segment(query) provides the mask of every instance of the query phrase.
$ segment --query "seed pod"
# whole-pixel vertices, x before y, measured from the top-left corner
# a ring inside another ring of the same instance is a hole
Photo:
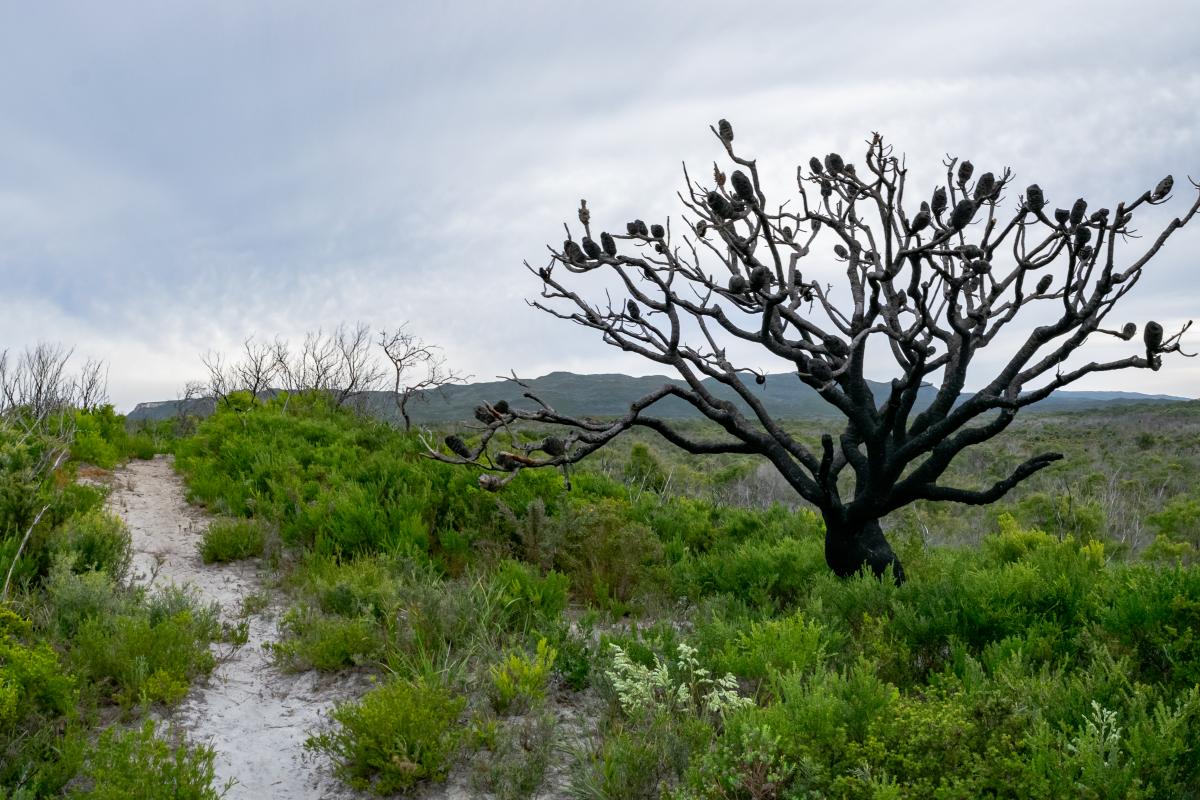
[[[637,304],[632,299],[627,301],[627,307],[628,315],[634,320],[640,320],[640,310]]]
[[[977,203],[990,199],[997,189],[994,173],[986,172],[977,180],[974,192],[974,198]]]
[[[503,488],[503,481],[497,476],[489,474],[481,474],[478,479],[478,484],[480,488],[490,492],[496,492]]]
[[[822,162],[815,156],[810,158],[809,165],[810,169],[814,175],[819,175],[822,171]]]
[[[1036,294],[1044,294],[1049,288],[1052,282],[1052,276],[1048,275],[1044,275],[1039,281],[1036,287]]]
[[[1137,327],[1135,323],[1129,322],[1124,325],[1121,334],[1121,338],[1126,341],[1131,340],[1136,333]]]
[[[632,236],[637,235],[637,226],[636,221],[631,221],[626,224],[627,235]]]
[[[947,207],[948,203],[946,189],[943,187],[938,187],[934,192],[932,198],[932,203],[931,207],[934,215],[940,217]]]
[[[735,199],[730,202],[730,210],[732,215],[736,217],[744,213],[746,209],[746,204],[741,200]]]
[[[592,259],[598,259],[601,257],[602,253],[601,247],[593,240],[589,237],[584,237],[582,240],[582,247],[587,256]]]
[[[486,405],[481,405],[475,407],[473,411],[474,417],[480,422],[484,424],[491,424],[495,419],[495,417]]]
[[[584,254],[577,243],[571,240],[565,240],[563,246],[563,255],[572,263],[578,263],[585,260]]]
[[[931,223],[931,215],[927,204],[923,202],[921,209],[913,219],[910,228],[910,233],[917,233],[928,227]]]
[[[842,259],[847,259],[849,256],[848,252],[842,244],[838,244],[834,246],[834,251],[837,256]]]
[[[502,399],[493,404],[493,408],[500,414],[505,414],[509,413],[510,409],[509,403],[505,400]]]
[[[707,204],[715,216],[722,219],[729,219],[734,215],[727,199],[718,192],[714,190],[709,192],[707,196]]]
[[[660,243],[656,243],[654,246],[654,249],[657,254],[664,254],[668,251],[664,244]]]
[[[972,244],[967,244],[958,249],[959,254],[965,259],[969,260],[978,259],[984,255],[984,251],[976,245]]]
[[[578,214],[579,222],[586,227],[590,221],[590,212],[587,207],[585,199],[581,199]]]
[[[822,197],[830,197],[833,192],[832,183],[826,179],[822,179],[820,192]]]
[[[1158,201],[1164,198],[1169,194],[1173,187],[1173,175],[1168,175],[1161,180],[1156,186],[1152,193],[1152,201]]]
[[[959,183],[964,184],[971,179],[974,169],[973,164],[969,161],[964,161],[960,164],[957,175]]]
[[[983,258],[974,260],[969,264],[972,271],[978,274],[985,274],[991,271],[991,263]]]
[[[560,438],[553,436],[547,436],[542,443],[540,449],[552,457],[558,457],[564,455],[566,451],[565,442]]]
[[[1085,226],[1080,226],[1076,231],[1074,237],[1074,244],[1077,249],[1083,248],[1090,240],[1092,236],[1091,229]]]
[[[454,434],[445,437],[444,441],[448,449],[456,455],[464,459],[471,459],[471,451],[460,437]]]
[[[703,238],[706,236],[708,227],[706,221],[702,219],[697,222],[695,226],[695,232],[699,237]]]
[[[824,163],[826,168],[829,173],[835,175],[841,172],[845,169],[845,164],[843,159],[837,152],[827,154]]]
[[[748,176],[740,170],[735,170],[731,175],[730,180],[735,193],[741,199],[749,203],[753,203],[756,199],[752,183]]]
[[[1045,200],[1043,192],[1039,185],[1035,183],[1027,187],[1026,192],[1025,203],[1026,207],[1032,211],[1037,212],[1044,208],[1045,204]]]
[[[497,454],[495,460],[496,465],[500,468],[507,471],[514,471],[519,468],[520,462],[510,453],[502,451]]]
[[[649,237],[649,230],[646,224],[643,220],[639,219],[635,220],[636,230],[637,234],[643,237]]]
[[[728,286],[729,291],[734,294],[741,294],[747,289],[747,283],[746,278],[739,274],[735,274],[729,279]]]
[[[1056,208],[1054,215],[1055,219],[1060,225],[1064,225],[1068,220],[1070,216],[1070,212],[1066,209]]]
[[[1071,225],[1077,225],[1082,222],[1087,209],[1087,202],[1083,198],[1078,198],[1072,206],[1070,213],[1069,218]]]
[[[1086,262],[1092,257],[1094,250],[1093,246],[1086,245],[1077,249],[1077,257],[1081,260]]]
[[[727,143],[733,142],[734,137],[733,130],[729,121],[725,119],[721,119],[718,123],[718,133],[721,140]]]
[[[757,292],[761,291],[767,287],[771,281],[771,274],[769,269],[764,266],[759,266],[751,271],[749,282],[749,288],[753,291]]]
[[[615,257],[617,253],[615,241],[609,232],[601,232],[601,246],[604,253],[611,257]]]
[[[832,377],[832,371],[829,365],[823,359],[815,358],[809,362],[809,372],[816,380],[824,382],[829,381]]]
[[[766,381],[765,375],[761,374],[755,374],[755,380],[756,384],[760,386],[765,385]]]
[[[1151,321],[1145,324],[1143,332],[1143,337],[1148,356],[1158,351],[1162,344],[1164,332],[1162,325],[1155,321]]]
[[[781,233],[785,241],[792,242],[794,239],[794,232],[790,226],[784,226]]]
[[[961,230],[966,227],[974,216],[977,209],[976,204],[968,198],[963,198],[955,207],[952,213],[949,226],[955,230]]]
[[[650,231],[652,238],[661,239],[665,236],[665,228],[660,224],[655,224],[651,226]]]
[[[1108,208],[1101,208],[1092,214],[1089,218],[1093,223],[1101,223],[1106,222],[1110,212]]]
[[[718,187],[724,187],[726,180],[726,175],[719,169],[714,162],[714,179]]]
[[[814,235],[820,231],[822,224],[820,219],[813,219],[811,223],[811,231]]]

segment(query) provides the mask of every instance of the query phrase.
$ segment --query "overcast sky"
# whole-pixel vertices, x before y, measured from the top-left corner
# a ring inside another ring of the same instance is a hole
[[[734,122],[738,142],[782,192],[807,157],[837,150],[860,160],[865,137],[881,130],[932,183],[944,153],[961,154],[985,169],[1014,168],[1018,187],[1037,180],[1053,205],[1085,195],[1095,208],[1135,197],[1171,171],[1179,191],[1159,220],[1181,212],[1192,199],[1185,175],[1200,176],[1200,12],[1195,3],[662,3],[126,3],[3,3],[0,40],[0,348],[54,340],[110,362],[110,394],[121,411],[141,400],[173,398],[184,381],[201,375],[200,353],[233,349],[249,334],[266,338],[362,320],[377,328],[407,321],[414,332],[444,347],[451,365],[484,380],[513,369],[529,377],[554,370],[656,372],[584,331],[526,307],[538,288],[521,261],[540,262],[584,196],[599,227],[619,229],[635,215],[653,222],[677,214],[682,160],[704,173],[721,153],[707,127],[723,116]],[[1200,315],[1200,222],[1178,234],[1149,269],[1117,321],[1158,319],[1169,327]],[[1200,395],[1200,362],[1174,359],[1160,372],[1100,376],[1080,386]]]

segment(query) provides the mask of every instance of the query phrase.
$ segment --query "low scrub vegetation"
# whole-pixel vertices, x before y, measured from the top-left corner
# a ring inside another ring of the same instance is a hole
[[[1180,550],[1150,549],[1141,557],[1082,509],[1039,499],[1039,487],[981,519],[975,547],[934,546],[916,532],[898,537],[909,580],[901,587],[869,577],[837,580],[823,564],[821,520],[806,509],[739,507],[646,478],[649,457],[670,472],[666,451],[636,451],[629,468],[598,463],[575,473],[571,493],[553,476],[523,473],[498,499],[475,488],[471,473],[421,458],[420,443],[385,426],[294,399],[212,417],[176,449],[194,498],[223,513],[281,533],[292,602],[277,655],[295,668],[367,670],[380,678],[380,688],[338,710],[310,746],[333,756],[341,774],[358,786],[391,793],[443,778],[455,763],[470,764],[473,785],[506,797],[531,797],[553,781],[557,792],[591,798],[952,797],[1184,797],[1200,779],[1200,643],[1200,572]],[[1174,542],[1185,542],[1187,505],[1174,500],[1155,524]]]

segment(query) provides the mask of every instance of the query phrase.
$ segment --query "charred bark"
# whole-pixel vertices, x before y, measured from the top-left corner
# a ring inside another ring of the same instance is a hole
[[[853,576],[868,568],[876,578],[883,578],[890,566],[893,579],[898,585],[905,581],[905,574],[901,562],[883,533],[878,519],[872,519],[859,524],[831,521],[826,519],[825,556],[827,564],[838,577],[845,578]]]

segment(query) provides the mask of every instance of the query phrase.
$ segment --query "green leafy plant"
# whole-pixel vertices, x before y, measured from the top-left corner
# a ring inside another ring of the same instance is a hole
[[[544,638],[538,640],[534,656],[529,656],[524,653],[510,653],[499,663],[490,667],[490,699],[495,710],[500,713],[524,712],[544,700],[548,681],[558,653]]]
[[[214,521],[206,528],[199,545],[200,554],[204,563],[227,562],[262,556],[265,548],[266,537],[262,525],[255,520],[237,519],[224,519]]]
[[[417,681],[395,679],[372,690],[357,701],[338,705],[331,713],[332,729],[308,739],[305,746],[332,757],[338,775],[356,788],[384,795],[407,791],[428,780],[444,780],[459,742],[458,718],[465,705],[465,700],[455,696],[444,686]]]
[[[76,800],[124,800],[135,797],[145,800],[218,800],[230,787],[219,790],[213,787],[215,752],[210,746],[185,744],[180,736],[161,736],[152,720],[147,720],[138,728],[125,731],[112,727],[101,735],[96,747],[86,758],[80,781],[82,786],[68,795]]]

